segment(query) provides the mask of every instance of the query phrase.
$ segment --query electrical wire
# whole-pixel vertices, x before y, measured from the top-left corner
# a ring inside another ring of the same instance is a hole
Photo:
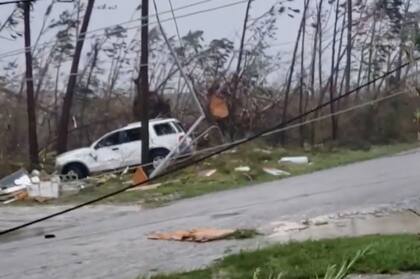
[[[183,42],[182,38],[180,34],[180,31],[175,14],[174,9],[172,2],[172,0],[168,0],[170,7],[174,23],[176,28],[176,32],[178,37],[179,42],[181,46],[182,49],[183,47]]]
[[[175,17],[175,19],[180,19],[185,18],[196,15],[214,11],[231,7],[242,4],[248,2],[245,0],[241,0],[230,3],[217,6],[214,7],[196,11]],[[106,30],[110,28],[128,24],[140,21],[142,18],[137,19],[128,21],[117,24],[104,27],[92,30],[86,32],[86,37],[83,39],[91,39],[101,37],[105,36],[102,34],[87,36],[88,34],[97,33]],[[0,59],[8,57],[14,56],[25,53],[28,48],[22,48],[2,53],[0,53]],[[173,11],[177,11],[200,5],[216,0],[205,0],[182,6],[174,9]],[[66,39],[57,39],[48,41],[41,44],[38,46],[44,48],[53,45],[58,42],[64,41]],[[141,28],[143,25],[125,28],[127,31],[129,30]],[[159,15],[172,13],[172,10],[168,10],[161,13]],[[168,22],[174,20],[173,18],[163,19],[162,22]],[[84,38],[80,38],[81,32],[78,39],[76,39],[76,43]],[[153,24],[158,23],[155,21],[148,24]],[[154,15],[153,14],[148,16],[150,17]]]
[[[394,94],[385,96],[386,97],[379,98],[356,105],[336,112],[332,114],[329,114],[294,125],[288,126],[284,129],[276,131],[279,132],[289,130],[312,123],[321,121],[334,115],[339,115],[343,114],[372,105],[377,104],[390,99],[412,92],[409,90],[405,90]],[[105,234],[103,233],[117,232],[127,228],[127,227],[123,228],[114,228],[110,230],[95,231],[88,236],[98,235]],[[222,145],[206,149],[207,151],[214,150],[226,146],[233,144],[232,142],[228,144]],[[70,239],[74,239],[82,236],[78,235],[74,235],[60,240]],[[150,223],[143,223],[139,226],[150,225]],[[162,220],[157,223],[165,222],[165,220]],[[187,217],[194,217],[194,214]],[[82,235],[85,237],[88,235],[84,234]],[[99,177],[101,176],[96,176]]]
[[[407,94],[411,92],[410,90],[404,90],[389,95],[364,102],[360,104],[355,105],[348,108],[314,118],[296,124],[290,125],[284,128],[272,131],[261,136],[264,137],[271,136],[282,132],[287,131],[303,126],[321,121],[332,117],[333,116],[338,116],[344,114],[366,107],[403,95]],[[240,141],[241,140],[233,142],[219,145],[206,148],[193,152],[184,153],[173,158],[173,159],[177,164],[181,164],[190,160],[189,158],[183,160],[183,158],[191,156],[195,156],[200,155],[226,147],[230,146]],[[147,163],[125,168],[128,170],[133,170],[139,167],[148,167],[153,165],[153,163]],[[122,172],[119,170],[117,171],[112,171],[103,173],[93,177],[100,177],[106,175],[120,173]]]
[[[0,2],[0,6],[3,5],[13,4],[26,3],[31,3],[36,1],[38,0],[13,0],[15,1],[10,1]]]
[[[28,222],[2,231],[0,231],[0,236],[8,234],[47,220],[60,216],[106,199],[121,194],[128,190],[145,184],[167,176],[177,172],[190,166],[195,165],[208,159],[225,152],[236,147],[255,140],[269,133],[280,129],[284,129],[286,126],[328,106],[333,103],[345,98],[378,81],[384,79],[402,69],[408,66],[413,62],[420,60],[419,56],[406,63],[366,83],[355,88],[354,89],[334,98],[329,101],[319,105],[312,109],[302,114],[280,123],[270,128],[261,131],[253,135],[236,142],[228,146],[197,159],[186,165],[174,168],[164,173],[157,175],[153,179],[149,179],[137,184],[128,186],[91,200],[69,208]]]

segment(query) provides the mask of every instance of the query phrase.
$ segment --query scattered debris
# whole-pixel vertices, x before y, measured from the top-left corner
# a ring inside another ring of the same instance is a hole
[[[310,219],[310,223],[316,226],[328,225],[327,224],[329,223],[329,219],[328,216],[320,216],[315,218],[314,217],[311,221]]]
[[[235,171],[240,172],[250,172],[251,170],[252,169],[248,166],[242,166],[235,168]]]
[[[11,194],[22,191],[26,190],[26,186],[24,185],[20,185],[22,186],[16,186],[8,188],[2,191],[3,194]]]
[[[126,167],[121,174],[121,176],[126,175],[130,169],[130,167]]]
[[[284,157],[279,160],[279,163],[284,163],[301,164],[309,164],[309,158],[306,156],[300,156],[298,157]]]
[[[268,174],[275,176],[289,176],[292,175],[288,172],[281,170],[273,168],[263,168],[263,171],[267,173]]]
[[[46,239],[51,239],[56,237],[55,234],[47,234],[43,237]]]
[[[139,191],[143,191],[156,189],[163,185],[162,183],[155,183],[157,184],[147,185],[143,185],[132,188],[127,190],[126,192]]]
[[[255,147],[254,152],[257,152],[269,155],[272,154],[272,151],[266,149],[256,148]]]
[[[41,181],[38,183],[34,183],[27,186],[27,191],[30,198],[40,198],[55,199],[59,197],[60,183],[60,178],[57,176],[53,176],[50,180],[46,181]]]
[[[228,237],[227,238],[227,239],[242,240],[247,239],[251,239],[256,237],[262,235],[261,233],[254,229],[237,229],[233,234]]]
[[[39,184],[40,183],[40,179],[39,176],[35,176],[31,177],[31,183],[35,184]]]
[[[25,176],[28,176],[28,172],[24,169],[21,169],[7,176],[0,180],[0,189],[3,190],[12,187],[17,186],[15,183],[16,180]]]
[[[25,175],[19,178],[14,181],[15,185],[20,186],[27,186],[31,185],[32,182],[31,181],[30,177],[27,175]]]
[[[234,154],[238,152],[238,149],[233,149],[225,151],[225,153],[232,154]]]
[[[293,222],[282,221],[284,222],[275,222],[271,224],[275,226],[274,231],[276,233],[285,233],[295,231],[299,231],[307,229],[310,226],[301,223]]]
[[[198,175],[202,177],[210,177],[216,173],[217,171],[216,169],[212,169],[210,170],[204,170],[199,172]]]
[[[165,233],[159,233],[153,234],[148,236],[148,239],[155,240],[162,240],[179,241],[194,242],[201,243],[213,241],[218,240],[225,239],[235,234],[235,230],[210,229],[194,229],[189,231],[177,231]]]
[[[13,193],[14,197],[11,199],[5,201],[2,203],[6,205],[19,200],[23,200],[28,198],[28,195],[26,191],[18,191],[20,192],[15,192]]]
[[[132,178],[132,183],[133,185],[137,185],[144,182],[148,179],[148,177],[146,173],[143,169],[144,168],[141,167],[137,168]]]
[[[90,177],[89,180],[90,181],[98,186],[105,184],[111,180],[116,178],[118,177],[114,174],[104,174],[97,177]]]

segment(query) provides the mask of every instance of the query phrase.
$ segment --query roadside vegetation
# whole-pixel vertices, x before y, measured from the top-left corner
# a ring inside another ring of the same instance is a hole
[[[251,252],[242,252],[236,255],[229,256],[204,269],[185,273],[162,275],[155,275],[152,279],[212,279],[216,278],[233,279],[250,279],[255,278],[262,279],[275,278],[290,279],[329,278],[338,278],[343,267],[343,273],[370,274],[389,274],[420,271],[420,240],[418,236],[412,235],[396,235],[394,236],[370,236],[355,238],[347,238],[317,241],[308,241],[300,243],[292,243],[284,245],[277,245]]]
[[[288,172],[293,176],[300,175],[356,162],[393,154],[416,147],[417,143],[406,143],[393,145],[374,146],[361,150],[355,150],[348,148],[321,147],[310,150],[297,149],[269,148],[265,145],[249,144],[238,149],[234,153],[228,152],[169,176],[156,182],[162,184],[158,188],[142,191],[138,190],[127,192],[110,198],[102,202],[110,204],[140,204],[147,207],[160,206],[176,200],[198,196],[214,192],[238,188],[265,182],[286,178],[291,176],[278,177],[265,173],[263,168],[274,168]],[[111,178],[103,184],[99,186],[85,188],[78,194],[61,198],[44,204],[77,203],[87,201],[97,197],[122,188],[127,181],[131,180],[131,174],[119,177]],[[310,157],[310,164],[298,165],[279,163],[279,159],[284,156],[294,156],[303,155]],[[234,169],[241,166],[249,166],[250,172],[239,172]],[[202,174],[210,170],[217,170],[209,178]],[[19,201],[16,205],[23,205]]]

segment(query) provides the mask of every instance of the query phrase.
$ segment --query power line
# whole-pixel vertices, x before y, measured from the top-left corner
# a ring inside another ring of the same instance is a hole
[[[35,0],[13,0],[15,1],[10,1],[0,2],[0,5],[17,4],[22,3],[29,3],[37,1]]]
[[[170,7],[172,15],[176,29],[177,35],[182,48],[183,48],[183,44],[182,39],[181,37],[179,28],[176,18],[173,5],[172,2],[172,0],[168,0]]]
[[[214,11],[242,4],[246,2],[245,0],[241,0],[226,4],[221,5],[206,9],[200,10],[182,15],[176,17],[171,19],[165,19],[161,22],[168,22],[175,19],[180,19],[196,15]],[[97,33],[106,30],[110,28],[137,22],[143,18],[139,18],[137,19],[128,21],[117,24],[104,27],[88,31],[86,34]],[[0,59],[4,58],[18,55],[23,53],[27,50],[24,48],[22,49],[18,49],[2,53],[0,53]],[[203,0],[197,2],[179,7],[174,9],[173,12],[177,11],[182,10],[214,1],[216,0]],[[45,47],[53,45],[57,42],[64,41],[64,39],[60,39],[56,40],[51,40],[43,43],[38,46],[40,47]],[[105,36],[102,34],[97,35],[87,36],[85,39],[90,39]],[[160,13],[160,15],[173,13],[171,9]],[[142,26],[127,27],[126,30],[130,30],[139,28]],[[158,22],[155,21],[154,22],[150,22],[150,24],[154,24]],[[155,16],[157,14],[152,14],[148,17]],[[80,33],[79,37],[76,41],[80,40]]]
[[[340,100],[347,97],[376,82],[383,79],[408,66],[413,62],[420,60],[420,56],[406,63],[368,82],[353,89],[342,95],[333,98],[329,101],[319,105],[312,109],[304,113],[272,127],[261,131],[252,136],[246,138],[214,152],[197,159],[187,165],[178,167],[158,175],[153,178],[134,185],[128,186],[121,189],[102,196],[89,201],[38,219],[1,231],[0,230],[0,235],[5,235],[33,225],[39,223],[43,222],[56,217],[79,209],[98,202],[120,194],[128,190],[145,184],[167,176],[193,165],[200,163],[206,160],[236,147],[255,140],[269,133],[280,129],[284,129],[288,125],[295,122]]]
[[[306,121],[302,123],[298,123],[294,125],[286,126],[288,127],[272,132],[277,133],[286,131],[294,129],[298,127],[307,125],[312,123],[321,121],[329,118],[332,116],[342,115],[346,113],[360,109],[369,106],[380,103],[393,98],[407,94],[411,92],[410,90],[406,90],[399,92],[379,98],[356,105],[336,112],[332,114],[323,115],[317,118]],[[193,153],[195,154],[199,153],[203,153],[216,150],[224,147],[232,145],[234,143],[228,143],[230,144],[225,144],[214,147],[201,150],[199,152]],[[96,231],[88,236],[96,235],[109,232],[116,232],[121,230],[121,228],[115,228],[115,229],[103,231]],[[71,238],[76,238],[79,236],[71,236]],[[185,160],[181,160],[180,163],[185,162]],[[149,225],[144,223],[140,225]],[[263,135],[268,136],[269,134]],[[134,167],[130,169],[135,169]],[[352,119],[353,117],[349,118]],[[83,235],[86,236],[86,234]]]

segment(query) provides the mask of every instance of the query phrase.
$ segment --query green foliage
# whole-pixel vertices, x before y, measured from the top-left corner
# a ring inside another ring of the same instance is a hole
[[[197,278],[204,279],[218,278],[231,279],[271,279],[275,278],[290,279],[307,279],[321,277],[328,279],[341,279],[350,273],[363,273],[379,274],[420,270],[420,242],[417,236],[402,235],[394,236],[371,236],[356,238],[345,238],[317,241],[308,241],[300,243],[292,243],[284,245],[277,245],[251,252],[243,252],[239,254],[226,257],[216,264],[208,268],[202,270],[178,274],[164,275],[159,275],[151,278],[158,279],[193,279]]]

